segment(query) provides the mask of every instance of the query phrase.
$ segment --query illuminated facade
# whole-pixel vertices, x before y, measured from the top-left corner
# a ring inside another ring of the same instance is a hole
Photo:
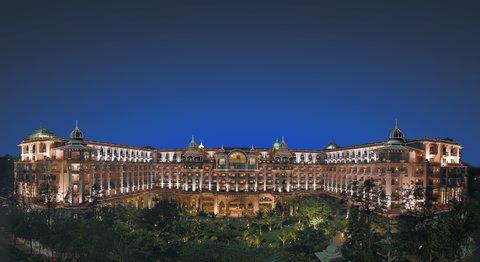
[[[213,213],[219,216],[238,216],[251,215],[258,211],[274,208],[277,204],[286,205],[292,200],[303,195],[327,193],[335,196],[361,194],[355,184],[367,180],[373,181],[381,193],[377,200],[385,207],[385,212],[395,213],[412,207],[405,192],[414,187],[425,189],[438,207],[446,206],[450,201],[461,201],[464,196],[467,172],[466,168],[461,162],[461,146],[449,139],[428,139],[406,140],[402,131],[395,125],[387,141],[348,147],[340,147],[332,142],[326,148],[317,150],[289,149],[284,139],[275,141],[272,148],[233,148],[224,147],[210,148],[197,144],[193,137],[186,148],[168,149],[140,148],[86,140],[77,125],[68,139],[63,139],[44,129],[36,130],[20,143],[21,157],[15,164],[16,194],[22,201],[42,203],[51,199],[60,206],[87,206],[96,199],[103,204],[115,204],[128,203],[150,208],[156,200],[163,198],[175,199],[186,207]]]

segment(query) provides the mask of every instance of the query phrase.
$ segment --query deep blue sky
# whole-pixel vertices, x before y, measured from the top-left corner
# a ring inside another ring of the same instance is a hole
[[[0,133],[0,153],[18,154],[17,143],[40,124],[61,136],[67,136],[77,118],[87,138],[110,142],[161,147],[184,147],[192,134],[209,146],[227,145],[232,146],[271,146],[275,138],[284,135],[290,147],[321,148],[333,137],[341,146],[385,139],[396,117],[408,138],[429,137],[451,137],[464,145],[464,161],[480,165],[480,104],[480,6],[473,1],[400,1],[394,4],[383,1],[253,1],[173,1],[3,1],[0,7],[0,107],[2,114]]]

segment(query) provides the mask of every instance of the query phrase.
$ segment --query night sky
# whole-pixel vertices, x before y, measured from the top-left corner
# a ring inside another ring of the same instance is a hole
[[[450,137],[464,145],[464,161],[480,166],[480,14],[480,5],[472,1],[382,1],[370,2],[362,1],[219,1],[3,1],[0,7],[0,107],[2,119],[0,130],[0,154],[18,154],[17,144],[30,132],[42,125],[61,137],[67,137],[77,119],[87,139],[142,146],[167,147],[185,147],[192,134],[208,146],[245,146],[270,147],[276,138],[284,135],[290,147],[322,149],[332,137],[339,145],[349,145],[386,139],[396,117],[407,138],[436,137]]]

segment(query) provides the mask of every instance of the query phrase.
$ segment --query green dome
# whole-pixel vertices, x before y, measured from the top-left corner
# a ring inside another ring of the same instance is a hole
[[[83,132],[79,129],[78,125],[78,121],[76,121],[76,125],[74,129],[70,134],[70,139],[83,140],[84,138]]]
[[[280,148],[280,144],[278,139],[277,138],[274,144],[273,143],[273,148],[277,150]]]
[[[30,140],[35,140],[49,138],[55,137],[55,135],[51,132],[48,130],[44,128],[40,128],[35,130],[27,136],[27,139]]]
[[[388,143],[391,144],[404,144],[405,142],[405,137],[403,131],[400,129],[399,129],[397,121],[395,121],[395,125],[393,129],[391,131],[389,135],[389,138]]]

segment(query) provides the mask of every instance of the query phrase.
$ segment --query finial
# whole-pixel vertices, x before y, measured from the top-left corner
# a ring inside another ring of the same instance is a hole
[[[76,120],[75,128],[78,129],[79,129],[78,124],[78,120]]]
[[[396,117],[395,119],[395,124],[394,122],[395,128],[398,128],[398,121]]]
[[[254,145],[252,144],[251,149],[253,152],[254,148]]]
[[[282,136],[282,142],[284,142],[284,136]]]

